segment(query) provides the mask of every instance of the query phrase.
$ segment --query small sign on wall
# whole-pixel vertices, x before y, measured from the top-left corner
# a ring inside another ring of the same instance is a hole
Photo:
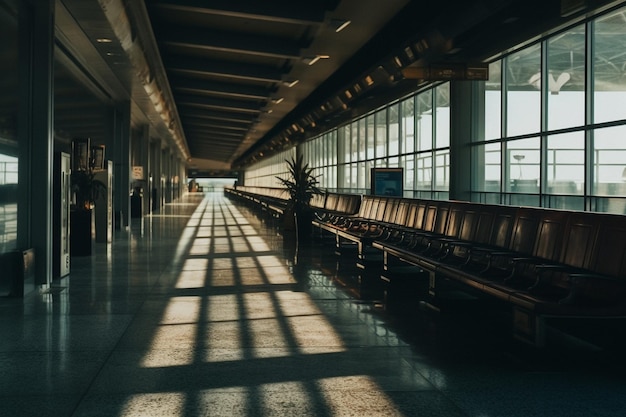
[[[135,180],[142,180],[144,179],[144,175],[143,166],[133,166],[132,169],[132,179]]]

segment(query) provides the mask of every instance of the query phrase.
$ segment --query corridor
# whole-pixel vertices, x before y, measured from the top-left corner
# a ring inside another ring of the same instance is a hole
[[[328,245],[317,243],[297,249],[247,209],[235,205],[218,192],[186,194],[181,201],[166,205],[160,213],[133,220],[129,231],[117,233],[112,244],[96,244],[94,256],[72,258],[71,275],[55,282],[49,293],[28,295],[25,299],[0,299],[0,416],[105,416],[109,417],[154,416],[194,417],[199,416],[446,416],[623,416],[626,411],[626,383],[620,371],[601,358],[534,352],[497,335],[491,321],[473,328],[462,319],[402,320],[387,315],[378,303],[354,299],[340,284],[352,270],[339,264]]]

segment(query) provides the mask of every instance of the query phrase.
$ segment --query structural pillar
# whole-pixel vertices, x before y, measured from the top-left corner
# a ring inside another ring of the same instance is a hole
[[[114,193],[113,198],[116,217],[120,222],[120,229],[124,229],[129,225],[130,209],[130,182],[131,160],[131,129],[130,125],[131,107],[129,101],[117,103],[114,109],[113,137],[114,185]]]
[[[471,159],[472,123],[472,82],[466,81],[452,81],[450,84],[450,174],[449,197],[452,200],[470,201],[471,197],[471,190],[472,168]]]
[[[53,92],[55,0],[39,0],[22,2],[20,12],[20,84],[22,88],[19,115],[19,167],[18,226],[18,247],[22,249],[33,248],[35,255],[35,282],[31,284],[44,289],[51,284],[53,277],[53,246],[52,242],[53,226],[53,210],[52,199],[54,158],[53,123],[54,117]]]

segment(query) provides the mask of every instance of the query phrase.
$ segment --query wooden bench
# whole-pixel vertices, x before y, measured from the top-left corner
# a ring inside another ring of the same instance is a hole
[[[626,318],[626,216],[528,207],[517,207],[457,201],[422,200],[380,196],[363,196],[358,206],[344,195],[327,194],[313,203],[319,213],[312,223],[320,232],[332,235],[339,253],[344,244],[355,246],[357,262],[364,261],[369,250],[381,254],[383,273],[380,277],[387,285],[399,279],[397,264],[408,266],[421,273],[412,274],[416,282],[426,277],[426,299],[436,305],[442,288],[450,283],[485,300],[492,299],[511,309],[514,334],[517,338],[541,346],[545,340],[545,320],[549,318]]]
[[[378,226],[383,222],[386,206],[389,198],[385,197],[367,196],[366,194],[362,199],[358,212],[351,214],[336,214],[314,220],[313,225],[319,229],[321,233],[325,232],[331,234],[334,238],[337,252],[341,253],[345,242],[356,247],[359,259],[363,256],[363,247],[368,240],[373,239],[376,235]],[[390,212],[393,210],[390,203]]]
[[[413,211],[420,214],[413,221],[414,229],[406,229],[407,220],[398,225],[395,234],[393,225],[384,226],[389,232],[376,238],[371,243],[372,248],[382,251],[386,271],[382,277],[386,282],[394,281],[394,269],[391,265],[391,259],[415,266],[428,274],[428,295],[430,302],[437,303],[439,282],[453,282],[470,291],[499,300],[512,308],[514,334],[517,338],[539,345],[545,342],[545,318],[550,317],[626,317],[626,216],[565,211],[526,207],[516,207],[460,202],[440,202],[428,201],[421,209]]]
[[[238,200],[266,213],[275,218],[280,218],[284,215],[288,205],[289,199],[289,195],[286,189],[282,188],[259,187],[249,186],[240,186],[236,187],[225,187],[224,191],[227,196]],[[331,216],[339,216],[352,215],[359,211],[361,196],[357,194],[344,194],[327,192],[318,195],[314,195],[311,202],[311,206],[315,213],[315,219],[329,218]]]
[[[286,188],[246,186],[238,186],[235,188],[225,187],[224,191],[227,196],[235,198],[242,202],[246,203],[254,209],[259,210],[274,218],[281,218],[287,207],[290,196]]]

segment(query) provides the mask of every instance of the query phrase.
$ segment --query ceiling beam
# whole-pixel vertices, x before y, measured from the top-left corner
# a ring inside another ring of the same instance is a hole
[[[240,79],[261,82],[280,82],[283,76],[286,72],[275,67],[256,65],[243,65],[239,63],[184,57],[177,57],[171,56],[166,59],[166,67],[170,71],[205,75],[209,75],[231,79]]]
[[[254,85],[249,85],[233,84],[196,79],[185,77],[174,77],[170,82],[174,90],[183,92],[200,94],[205,93],[215,95],[238,98],[260,100],[267,100],[270,96],[272,92],[270,89]]]
[[[230,149],[235,150],[238,146],[238,142],[229,142],[221,141],[217,142],[210,140],[204,139],[206,140],[199,140],[194,142],[194,146],[203,148],[222,149]]]
[[[187,136],[192,136],[196,139],[200,139],[204,138],[208,139],[223,138],[234,138],[241,139],[245,134],[245,132],[237,132],[227,131],[216,129],[207,129],[196,127],[195,126],[190,128],[186,126],[185,128],[185,132]]]
[[[199,96],[195,95],[176,95],[177,104],[195,107],[218,109],[243,113],[260,113],[262,107],[266,104],[263,102],[255,102],[240,100],[236,100],[220,99],[212,97]]]
[[[183,125],[187,127],[185,130],[189,130],[189,128],[196,128],[211,129],[227,131],[232,131],[245,132],[249,131],[251,124],[246,126],[237,126],[225,123],[214,123],[203,121],[192,121],[185,119],[182,120]]]
[[[301,50],[299,45],[281,38],[243,34],[238,34],[230,32],[215,31],[196,28],[190,29],[177,27],[166,31],[161,31],[160,35],[162,43],[175,47],[184,47],[193,49],[226,52],[237,54],[253,55],[283,59],[299,59]]]
[[[234,17],[280,23],[286,23],[300,25],[309,25],[320,24],[324,21],[325,7],[318,6],[320,2],[273,1],[243,0],[234,1],[226,0],[214,0],[209,3],[205,0],[179,0],[175,2],[168,0],[152,0],[152,4],[163,10],[175,10],[229,17]]]
[[[184,110],[184,115],[186,120],[194,119],[203,120],[214,120],[243,125],[251,125],[252,121],[250,115],[211,110],[203,110],[201,111],[195,108],[181,106],[181,115]]]

